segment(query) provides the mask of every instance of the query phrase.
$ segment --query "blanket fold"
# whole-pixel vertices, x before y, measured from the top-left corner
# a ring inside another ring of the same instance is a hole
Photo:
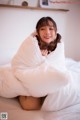
[[[70,78],[69,74],[65,72],[67,71],[65,65],[64,47],[64,44],[62,43],[58,43],[56,50],[52,52],[48,55],[46,56],[42,56],[38,43],[38,40],[37,42],[36,37],[29,36],[23,43],[19,49],[19,50],[15,56],[12,61],[12,66],[14,75],[21,81],[24,87],[28,89],[31,96],[41,97],[51,93],[57,90],[65,85],[67,85],[68,81]]]
[[[63,42],[59,43],[58,44],[56,50],[52,52],[48,55],[46,56],[42,56],[41,52],[39,48],[38,43],[35,37],[29,36],[22,44],[19,49],[18,51],[12,60],[11,65],[11,66],[9,69],[8,73],[5,72],[6,76],[5,80],[8,86],[6,90],[5,89],[6,84],[2,85],[3,86],[3,88],[0,88],[0,95],[3,96],[13,97],[15,96],[22,95],[38,97],[41,97],[52,93],[67,85],[70,79],[70,75],[66,68],[65,61],[64,50],[64,46]],[[9,77],[11,74],[12,78]],[[5,83],[3,82],[1,82],[1,84]],[[2,90],[4,91],[2,95]],[[5,71],[6,71],[7,70],[2,70]],[[13,90],[14,92],[11,91]],[[14,79],[14,83],[13,81]],[[8,91],[6,91],[7,89]],[[6,93],[8,92],[8,94]]]

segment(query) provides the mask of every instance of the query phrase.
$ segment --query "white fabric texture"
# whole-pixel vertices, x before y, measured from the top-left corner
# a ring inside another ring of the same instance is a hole
[[[56,50],[50,53],[47,57],[43,56],[42,55],[38,45],[38,43],[35,37],[30,36],[25,40],[19,49],[19,50],[12,60],[12,64],[13,72],[17,79],[20,80],[25,88],[26,89],[28,89],[30,96],[39,97],[44,96],[48,94],[50,94],[62,87],[68,84],[70,77],[70,76],[67,70],[66,69],[65,65],[64,48],[64,44],[62,43],[58,43]]]
[[[0,68],[0,96],[6,97],[9,98],[14,97],[20,95],[32,96],[39,97],[44,96],[48,94],[50,94],[62,87],[65,86],[70,78],[69,74],[66,74],[66,71],[64,59],[64,47],[63,43],[59,43],[56,50],[50,54],[46,57],[42,56],[41,52],[39,48],[37,40],[31,36],[25,40],[22,44],[18,52],[17,53],[14,57],[12,61],[12,66],[8,65],[5,66]],[[51,64],[54,63],[56,64]],[[59,60],[56,60],[57,59]]]
[[[15,99],[11,98],[13,99],[6,98],[8,99],[0,97],[0,112],[6,111],[8,114],[8,119],[11,120],[80,120],[80,104],[77,104],[64,109],[56,112],[46,112],[39,110],[41,111],[37,110],[39,111],[26,111],[22,109],[18,101],[18,99],[14,98]]]
[[[80,62],[77,62],[71,59],[67,59],[66,57],[66,66],[72,77],[72,78],[69,84],[66,86],[53,93],[48,95],[46,98],[44,103],[42,107],[42,110],[47,111],[55,111],[63,109],[73,105],[78,104],[80,103]]]
[[[5,66],[0,68],[0,96],[8,98],[12,98],[17,96],[20,95],[24,95],[29,94],[27,89],[26,91],[24,88],[25,87],[23,87],[21,82],[19,81],[17,80],[19,79],[15,79],[17,78],[13,75],[11,67],[8,65],[6,66],[5,64]]]
[[[12,66],[8,65],[5,66],[0,68],[0,96],[6,97],[9,98],[15,97],[19,95],[32,96],[30,95],[40,97],[46,95],[48,95],[47,96],[42,107],[42,110],[51,111],[56,111],[72,105],[75,104],[80,103],[80,86],[79,88],[80,83],[79,78],[80,80],[80,62],[78,62],[78,63],[68,59],[69,60],[65,61],[64,50],[64,45],[63,43],[59,43],[55,51],[54,51],[46,57],[42,56],[37,42],[35,38],[31,37],[30,37],[24,41],[16,55],[14,57],[12,61]],[[65,64],[66,62],[66,66]],[[67,70],[66,68],[67,66]]]

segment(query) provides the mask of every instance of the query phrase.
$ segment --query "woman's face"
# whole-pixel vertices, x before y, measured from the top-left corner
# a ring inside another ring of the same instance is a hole
[[[54,29],[53,24],[50,20],[49,22],[49,25],[44,26],[39,29],[39,36],[41,40],[49,44],[51,42],[55,40],[56,36],[55,27]]]

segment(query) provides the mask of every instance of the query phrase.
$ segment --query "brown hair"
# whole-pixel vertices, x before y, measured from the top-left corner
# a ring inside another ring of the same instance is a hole
[[[44,26],[45,26],[49,25],[47,26],[51,25],[49,23],[50,20],[53,24],[53,26],[57,35],[56,39],[48,44],[44,42],[41,40],[40,39],[38,36],[36,36],[40,47],[40,49],[47,49],[49,51],[54,51],[56,49],[57,45],[58,42],[59,44],[61,37],[62,36],[58,33],[57,32],[57,26],[55,21],[50,17],[43,17],[37,22],[36,26],[36,30],[38,34],[40,29],[40,28]]]

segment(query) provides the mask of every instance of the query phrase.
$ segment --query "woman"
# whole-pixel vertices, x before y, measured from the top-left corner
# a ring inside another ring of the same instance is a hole
[[[57,33],[57,26],[54,20],[50,17],[43,17],[37,22],[36,27],[36,33],[33,33],[32,36],[37,38],[39,47],[43,56],[46,56],[56,49],[57,45],[58,42],[59,44],[61,37],[61,35]],[[28,110],[35,110],[40,109],[43,102],[46,96],[39,98],[37,98],[30,96],[31,97],[27,96],[29,97],[25,96],[19,96],[19,101],[23,109]]]
[[[40,72],[39,70],[39,74],[36,72],[29,73],[28,71],[31,71],[32,66],[33,68],[33,72],[36,65],[38,69],[38,64],[40,67],[40,65],[44,59],[45,58],[47,58],[51,52],[54,54],[54,50],[55,52],[58,48],[57,44],[61,42],[60,39],[61,39],[61,35],[57,33],[57,26],[54,20],[50,17],[43,17],[37,22],[36,27],[36,33],[34,33],[30,36],[28,38],[26,41],[24,41],[15,57],[14,58],[12,62],[12,63],[14,74],[20,81],[21,79],[22,86],[23,84],[22,82],[24,81],[24,87],[29,88],[33,91],[32,86],[33,88],[33,81],[34,83],[34,90],[35,92],[39,88],[40,94],[41,95],[39,95],[37,91],[37,94],[32,94],[33,93],[28,94],[28,91],[26,95],[20,94],[24,96],[19,96],[19,101],[23,109],[28,110],[33,110],[40,109],[43,103],[45,98],[46,98],[47,93],[46,92],[45,94],[46,90],[44,87],[45,83],[45,81],[43,77],[41,76],[43,73],[41,67],[41,75]],[[53,85],[49,80],[50,85],[50,87],[48,83],[46,88],[47,88],[48,86],[49,90],[52,84],[52,91],[53,89]],[[49,78],[50,81],[50,77],[47,75],[49,72],[45,74],[45,79]],[[52,79],[55,79],[53,74],[54,74],[53,72],[48,75],[52,74]],[[42,81],[41,86],[41,88],[40,89],[39,87],[39,83]],[[41,56],[42,60],[37,58],[41,58],[37,55],[39,54]],[[30,85],[27,83],[31,81],[32,78],[32,81],[31,84]],[[61,47],[60,49],[59,47],[59,55],[60,53]],[[43,89],[44,89],[44,94],[41,90]],[[58,60],[58,64],[59,62],[60,64],[62,63]],[[33,97],[33,96],[41,96],[39,97]],[[25,68],[27,71],[27,73],[26,75]],[[37,78],[35,78],[34,76],[36,76],[37,74]],[[62,66],[64,65],[61,65],[61,70],[62,68]],[[35,90],[35,87],[37,87],[37,89]],[[35,50],[36,52],[37,49],[37,54],[36,54]],[[39,79],[38,75],[40,76],[40,78]],[[54,58],[52,58],[52,62],[53,60]],[[60,80],[60,76],[58,79]],[[32,76],[31,76],[33,73],[33,77]],[[35,48],[37,46],[36,50]],[[58,58],[58,57],[56,58],[57,60]],[[53,63],[55,64],[54,61]],[[62,82],[62,77],[61,80]],[[44,85],[43,83],[44,80]],[[34,44],[36,43],[36,45]],[[34,77],[34,80],[33,79],[33,78]],[[25,77],[25,81],[24,79]],[[36,84],[37,82],[38,84]],[[42,87],[43,84],[43,88]],[[33,95],[31,96],[29,95]],[[32,59],[33,58],[35,59]],[[59,67],[59,64],[58,65]],[[63,78],[64,80],[64,77]]]

